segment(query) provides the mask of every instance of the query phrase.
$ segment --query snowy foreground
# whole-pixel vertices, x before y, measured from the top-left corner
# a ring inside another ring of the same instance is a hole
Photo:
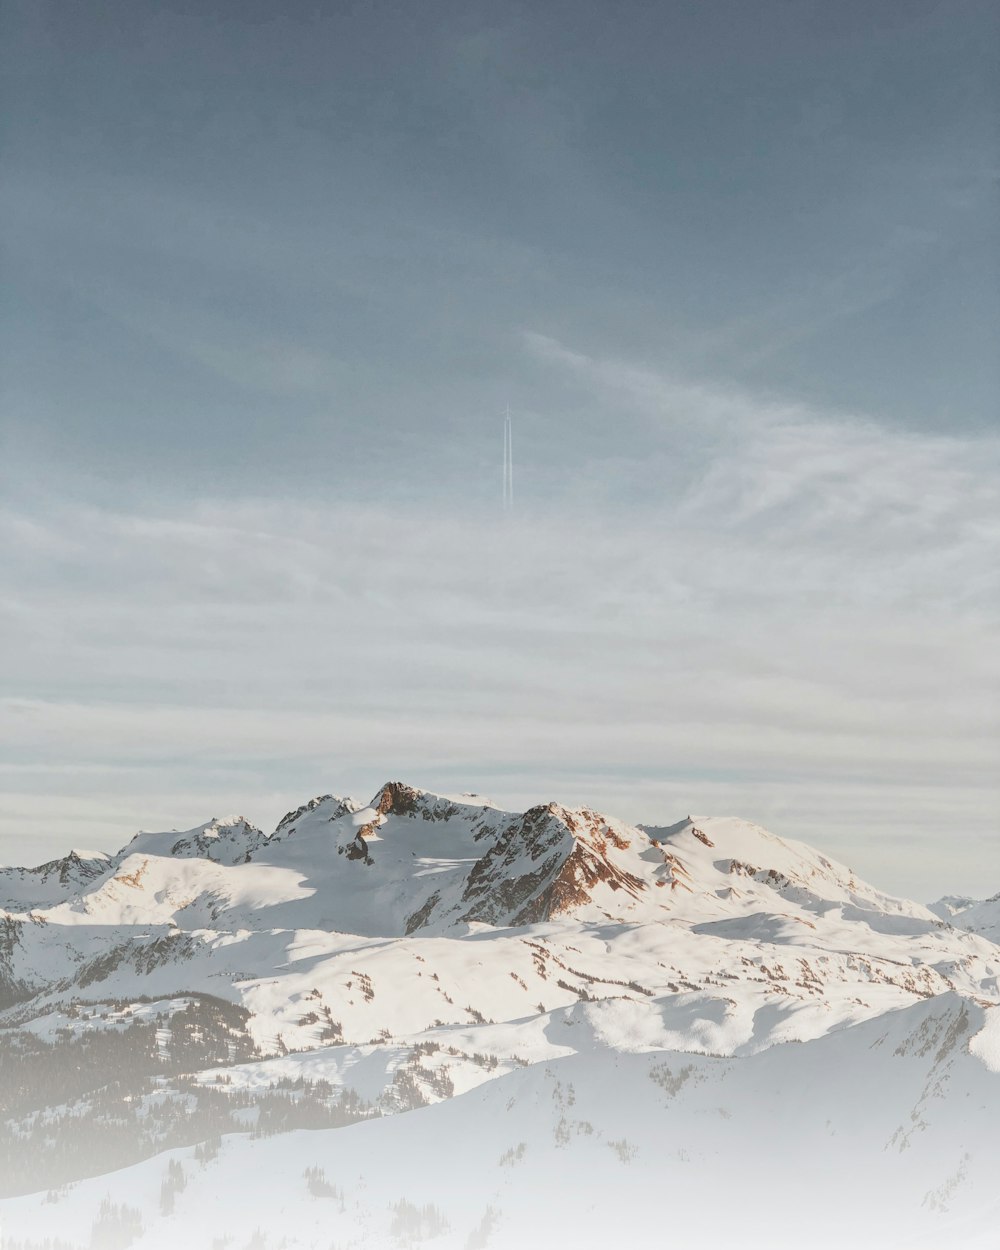
[[[507,814],[477,796],[441,797],[391,782],[367,805],[326,795],[289,814],[269,838],[236,816],[183,833],[141,834],[114,856],[75,854],[36,869],[0,869],[0,1225],[3,1250],[182,1246],[240,1250],[420,1246],[451,1250],[518,1247],[996,1247],[1000,1242],[997,1113],[1000,1108],[1000,904],[948,898],[930,908],[884,895],[816,851],[735,819],[688,819],[666,828],[636,828],[588,810],[551,805]]]

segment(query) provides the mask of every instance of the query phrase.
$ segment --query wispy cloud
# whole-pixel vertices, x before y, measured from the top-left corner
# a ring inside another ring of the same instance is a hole
[[[923,435],[684,381],[533,338],[532,351],[586,388],[635,435],[630,455],[612,451],[616,507],[593,506],[603,467],[599,440],[545,500],[528,493],[515,520],[436,499],[425,507],[351,498],[320,502],[204,498],[139,513],[36,498],[0,515],[6,594],[2,620],[8,661],[0,731],[9,801],[1,825],[6,857],[41,857],[75,835],[74,795],[89,831],[103,809],[108,845],[127,834],[148,792],[152,819],[179,826],[236,806],[265,825],[313,790],[374,788],[388,771],[443,789],[493,789],[498,800],[585,799],[635,819],[660,820],[723,806],[826,844],[898,888],[931,894],[942,871],[941,826],[949,825],[947,888],[973,888],[981,879],[982,838],[995,831],[1000,539],[996,487],[1000,441]],[[895,881],[884,850],[905,826],[916,849]]]

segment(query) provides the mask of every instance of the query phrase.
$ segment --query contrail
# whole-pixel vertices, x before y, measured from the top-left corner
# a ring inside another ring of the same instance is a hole
[[[513,488],[513,472],[512,431],[510,409],[508,403],[504,425],[504,451],[503,474],[503,511],[512,511],[514,495]]]

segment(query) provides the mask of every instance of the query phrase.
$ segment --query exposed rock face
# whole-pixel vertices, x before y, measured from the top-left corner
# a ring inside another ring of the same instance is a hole
[[[21,934],[24,923],[7,916],[0,918],[0,1011],[30,996],[32,992],[17,975],[14,968],[14,959],[16,948],[21,945]]]
[[[612,890],[623,889],[635,898],[646,889],[645,883],[632,874],[613,865],[594,848],[580,840],[551,883],[542,893],[535,908],[539,919],[547,919],[554,915],[568,912],[591,901],[593,890],[600,884],[605,884]]]
[[[408,817],[420,817],[424,820],[431,821],[448,820],[460,812],[460,806],[450,799],[420,790],[399,781],[385,783],[370,804],[380,816],[386,817],[392,815]]]
[[[440,899],[440,893],[435,891],[417,911],[407,918],[405,925],[405,933],[409,935],[428,923]]]
[[[371,804],[380,816],[392,815],[413,816],[419,807],[422,796],[421,792],[399,781],[385,783]]]
[[[642,880],[612,863],[609,857],[610,848],[627,849],[628,843],[596,814],[586,811],[574,813],[552,803],[529,809],[517,823],[513,823],[471,870],[463,900],[468,906],[462,919],[490,923],[532,924],[591,902],[595,888],[603,884],[614,890],[624,889],[636,898],[646,887]]]
[[[367,843],[362,835],[364,830],[359,830],[352,841],[347,844],[346,853],[348,860],[363,862],[370,866],[373,862],[370,856]],[[371,825],[366,825],[364,829],[370,829]]]
[[[466,906],[462,920],[497,924],[501,916],[514,918],[513,923],[529,923],[520,918],[526,910],[530,910],[547,883],[558,870],[569,848],[570,833],[567,827],[553,819],[553,805],[533,807],[503,832],[493,845],[475,864],[469,875],[461,903]]]

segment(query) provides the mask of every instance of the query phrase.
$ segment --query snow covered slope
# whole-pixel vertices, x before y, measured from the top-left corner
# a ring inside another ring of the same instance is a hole
[[[435,1230],[442,1245],[522,1245],[544,1191],[582,1202],[608,1170],[623,1194],[616,1218],[650,1239],[665,1202],[674,1228],[721,1186],[749,1205],[774,1182],[798,1222],[822,1199],[810,1172],[790,1196],[783,1170],[800,1161],[799,1141],[819,1167],[852,1168],[850,1116],[872,1098],[881,1137],[858,1122],[857,1185],[875,1202],[862,1160],[897,1154],[887,1123],[905,1133],[905,1158],[881,1168],[893,1220],[957,1229],[957,1192],[985,1203],[980,1160],[952,1159],[963,1139],[948,1112],[964,1076],[970,1097],[996,1098],[993,1004],[1000,1003],[1000,950],[988,925],[961,927],[967,901],[942,912],[882,893],[824,854],[735,818],[688,818],[673,825],[636,827],[590,810],[553,803],[509,813],[477,795],[440,796],[391,781],[367,803],[324,794],[285,816],[270,837],[235,815],[183,832],[140,834],[113,856],[71,856],[34,870],[0,870],[0,1198],[0,1214],[27,1239],[28,1210],[58,1237],[64,1215],[82,1229],[101,1217],[74,1205],[148,1188],[165,1168],[158,1152],[190,1151],[225,1135],[217,1166],[268,1178],[243,1204],[273,1244],[278,1211],[301,1207],[303,1192],[329,1198],[297,1144],[293,1176],[266,1140],[248,1142],[245,1135],[312,1128],[353,1188],[340,1245],[415,1244]],[[382,1161],[425,1150],[438,1131],[487,1142],[509,1161],[499,1166],[478,1149],[448,1156],[451,1168],[471,1167],[467,1202],[444,1217],[447,1233],[420,1207],[448,1205],[428,1177],[404,1193],[393,1170],[359,1174],[352,1150],[375,1151]],[[180,1191],[159,1233],[142,1198],[148,1246],[182,1228]],[[13,1195],[53,1191],[89,1175],[100,1176],[38,1215],[38,1201]],[[659,1071],[681,1119],[651,1115]],[[611,1207],[599,1207],[578,1234],[610,1237]],[[403,1203],[395,1233],[386,1204]],[[963,1151],[985,1150],[985,1130]],[[951,1171],[928,1161],[937,1149]]]
[[[948,896],[931,905],[930,910],[941,919],[956,927],[984,935],[992,941],[1000,941],[1000,894],[985,900],[976,900],[965,897]]]
[[[41,1243],[46,1236],[78,1248],[114,1228],[111,1213],[135,1212],[135,1250],[164,1250],[177,1245],[296,1250],[378,1250],[429,1243],[441,1250],[505,1250],[572,1244],[584,1250],[699,1245],[708,1250],[813,1250],[850,1245],[862,1250],[975,1250],[995,1247],[1000,1205],[995,1186],[1000,1012],[948,994],[800,1046],[774,1048],[740,1061],[665,1051],[613,1056],[591,1050],[517,1070],[439,1105],[346,1127],[271,1138],[225,1137],[212,1152],[181,1149],[59,1193],[10,1200],[2,1205],[8,1247]]]

